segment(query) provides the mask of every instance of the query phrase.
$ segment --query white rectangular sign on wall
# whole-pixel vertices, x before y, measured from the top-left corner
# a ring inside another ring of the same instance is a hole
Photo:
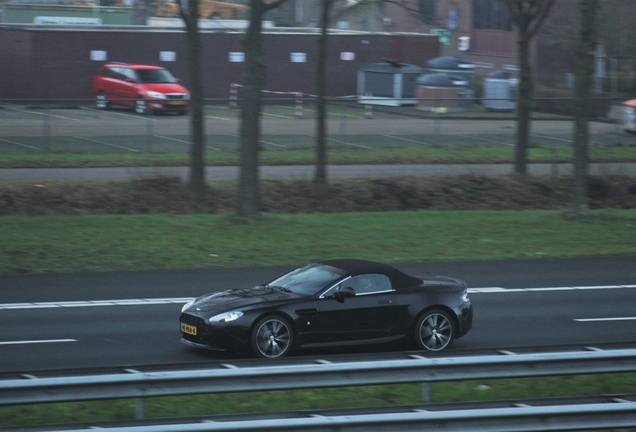
[[[160,54],[160,61],[167,62],[175,62],[176,60],[176,52],[168,51],[161,51]]]
[[[293,63],[306,63],[307,59],[307,57],[306,53],[302,52],[294,52],[290,54],[290,61]]]
[[[245,56],[243,52],[230,52],[229,55],[229,61],[232,62],[244,62],[245,60]]]
[[[107,52],[102,50],[91,50],[90,53],[90,59],[93,61],[106,61],[107,59]]]
[[[341,52],[341,53],[340,57],[342,61],[354,61],[355,59],[355,53],[353,52]]]

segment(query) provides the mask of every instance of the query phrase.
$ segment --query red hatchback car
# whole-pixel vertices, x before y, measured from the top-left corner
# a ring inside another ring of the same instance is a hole
[[[151,114],[155,111],[173,111],[183,115],[189,109],[190,94],[169,71],[159,66],[138,64],[116,63],[108,63],[101,67],[94,78],[92,91],[95,98],[97,108],[106,109],[111,105],[120,105],[133,107],[138,114]]]

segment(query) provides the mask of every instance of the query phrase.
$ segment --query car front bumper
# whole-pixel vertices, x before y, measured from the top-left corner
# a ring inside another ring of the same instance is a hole
[[[180,318],[181,334],[181,341],[186,344],[192,346],[220,351],[242,351],[246,349],[248,344],[248,339],[246,330],[242,326],[223,324],[213,325],[206,323],[204,319],[190,314],[182,314]],[[183,324],[196,328],[196,334],[192,334],[188,333],[183,330]]]
[[[154,110],[177,111],[184,111],[189,109],[189,105],[188,101],[169,100],[149,99],[148,102],[149,108]]]

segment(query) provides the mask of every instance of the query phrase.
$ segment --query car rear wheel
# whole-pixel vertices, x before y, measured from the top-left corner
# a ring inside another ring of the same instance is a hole
[[[150,114],[152,113],[147,103],[143,98],[140,97],[136,99],[135,105],[135,112],[142,115]]]
[[[257,322],[254,328],[251,339],[252,349],[257,356],[263,358],[277,358],[285,356],[290,352],[293,342],[293,334],[291,326],[288,321],[281,317],[274,316],[264,318]]]
[[[455,326],[453,321],[447,313],[441,310],[432,310],[425,313],[417,322],[415,329],[415,341],[418,348],[431,351],[439,351],[450,346],[454,340],[455,334]]]
[[[106,95],[103,91],[100,91],[96,96],[96,101],[95,99],[96,106],[98,109],[102,109],[103,110],[108,109],[109,105]]]

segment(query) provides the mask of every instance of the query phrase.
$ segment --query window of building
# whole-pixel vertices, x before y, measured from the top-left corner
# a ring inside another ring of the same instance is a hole
[[[419,0],[419,6],[421,19],[423,23],[432,25],[436,24],[436,7],[435,0]]]
[[[503,0],[473,0],[473,29],[489,29],[511,31],[513,26],[511,13]]]

